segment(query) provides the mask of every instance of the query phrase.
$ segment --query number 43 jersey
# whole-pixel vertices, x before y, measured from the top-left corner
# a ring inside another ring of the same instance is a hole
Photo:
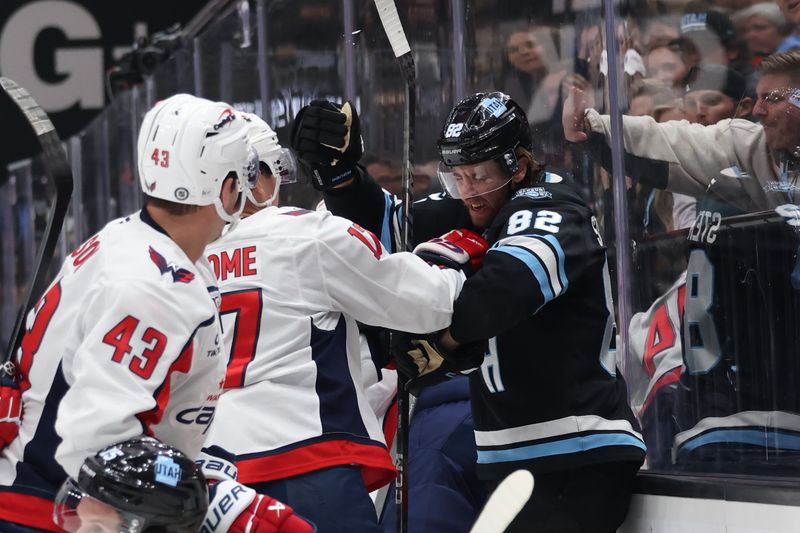
[[[151,435],[195,457],[199,451],[220,392],[225,369],[216,307],[208,288],[217,285],[204,258],[195,265],[144,211],[112,222],[67,257],[56,278],[28,316],[25,335],[16,358],[23,403],[23,420],[18,436],[0,455],[0,519],[52,530],[52,499],[67,475],[76,476],[83,460],[105,446],[142,434]]]
[[[396,473],[384,443],[382,429],[364,395],[360,341],[356,322],[416,333],[435,331],[448,327],[452,314],[452,304],[464,281],[457,271],[433,267],[410,253],[388,254],[376,236],[348,220],[323,212],[313,212],[290,207],[269,207],[242,220],[237,228],[207,250],[222,292],[221,314],[229,363],[223,395],[208,440],[236,454],[240,482],[255,483],[290,477],[335,465],[358,464],[370,491],[387,483]]]
[[[616,372],[614,315],[606,256],[591,211],[566,183],[545,184],[520,190],[501,210],[487,234],[492,245],[479,272],[467,280],[455,306],[451,332],[456,341],[467,342],[488,337],[489,351],[480,369],[469,374],[478,458],[478,474],[485,479],[498,479],[518,468],[528,468],[535,473],[573,468],[600,463],[643,460],[645,447],[628,404],[625,383]]]

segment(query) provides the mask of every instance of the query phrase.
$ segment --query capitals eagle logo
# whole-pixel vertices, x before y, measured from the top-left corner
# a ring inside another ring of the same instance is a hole
[[[181,268],[176,268],[175,263],[168,263],[164,257],[160,254],[150,245],[149,250],[150,257],[153,262],[159,269],[162,275],[168,272],[172,275],[173,282],[184,283],[189,283],[194,279],[195,275],[187,269]]]

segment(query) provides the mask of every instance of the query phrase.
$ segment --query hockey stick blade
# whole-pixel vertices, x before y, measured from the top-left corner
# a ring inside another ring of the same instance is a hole
[[[15,105],[5,107],[9,109],[17,109],[23,116],[34,133],[41,148],[42,159],[47,173],[55,185],[56,195],[50,210],[47,223],[36,261],[34,273],[18,314],[7,349],[0,361],[0,367],[12,360],[14,353],[20,344],[24,332],[23,323],[34,298],[38,298],[46,287],[48,270],[52,260],[73,190],[73,176],[59,137],[52,123],[47,115],[26,90],[9,78],[0,77],[1,93]]]
[[[534,477],[528,470],[517,470],[508,476],[498,485],[497,489],[493,492],[469,533],[503,533],[529,500],[534,487]]]
[[[400,249],[407,250],[412,249],[411,236],[413,232],[413,224],[411,208],[413,201],[413,161],[415,137],[416,77],[415,65],[409,42],[403,29],[394,0],[374,0],[382,25],[405,78],[406,86],[406,107],[404,119],[404,132],[403,137],[404,155],[403,159],[402,224],[400,239]]]
[[[375,4],[379,14],[383,27],[392,47],[394,54],[398,58],[411,52],[410,46],[402,27],[394,0],[375,0]]]

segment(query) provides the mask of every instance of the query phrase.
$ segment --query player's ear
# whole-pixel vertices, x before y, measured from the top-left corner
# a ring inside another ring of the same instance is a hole
[[[526,156],[522,156],[518,158],[518,170],[513,174],[511,179],[513,183],[517,184],[521,182],[527,175],[530,162],[529,158]]]
[[[244,201],[243,193],[238,190],[236,173],[230,172],[224,179],[223,185],[220,189],[220,199],[223,206],[234,209],[238,207],[240,201]]]

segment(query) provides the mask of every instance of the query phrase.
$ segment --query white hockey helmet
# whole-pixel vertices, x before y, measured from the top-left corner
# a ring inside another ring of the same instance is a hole
[[[292,152],[279,144],[277,135],[269,125],[257,115],[250,113],[240,113],[249,124],[250,142],[257,153],[260,161],[266,164],[275,179],[275,186],[272,196],[267,200],[260,202],[256,201],[250,189],[246,190],[248,200],[258,207],[266,207],[272,205],[278,197],[280,185],[284,183],[290,183],[296,181],[296,160]]]
[[[258,157],[249,140],[247,123],[231,106],[184,94],[178,94],[159,102],[145,115],[138,138],[138,167],[142,191],[149,196],[182,204],[204,206],[213,204],[220,218],[231,223],[237,222],[245,201],[240,199],[237,212],[232,214],[226,212],[219,197],[222,185],[228,173],[233,172],[237,175],[237,190],[241,192],[254,184],[258,174]]]

